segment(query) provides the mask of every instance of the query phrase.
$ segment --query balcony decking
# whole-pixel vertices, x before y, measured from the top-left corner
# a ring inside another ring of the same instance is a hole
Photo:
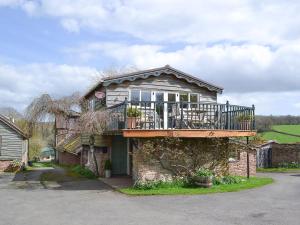
[[[117,134],[121,134],[125,137],[145,138],[156,137],[180,137],[193,138],[200,137],[204,138],[211,137],[243,137],[256,136],[255,123],[255,110],[254,106],[250,107],[231,105],[228,102],[225,104],[194,102],[171,102],[163,101],[157,102],[153,101],[141,102],[143,101],[133,102],[126,101],[107,109],[110,117],[105,135]]]

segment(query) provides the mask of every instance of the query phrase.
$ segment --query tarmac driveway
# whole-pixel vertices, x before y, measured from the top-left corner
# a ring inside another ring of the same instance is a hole
[[[62,185],[61,188],[52,188],[48,189],[43,186],[37,186],[33,188],[34,184],[28,188],[21,188],[11,185],[10,181],[14,177],[0,175],[0,225],[30,225],[57,224],[61,225],[94,224],[135,224],[139,225],[144,224],[203,224],[207,225],[230,224],[238,224],[295,225],[300,224],[300,174],[263,174],[272,177],[277,181],[275,183],[261,188],[232,193],[186,196],[157,196],[131,197],[115,192],[99,181],[80,186],[80,182],[86,181],[69,182],[67,186]]]

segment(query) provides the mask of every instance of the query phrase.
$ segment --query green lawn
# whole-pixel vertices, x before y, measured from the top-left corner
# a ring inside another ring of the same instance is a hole
[[[291,143],[300,142],[300,137],[296,137],[282,134],[274,132],[270,132],[272,131],[268,132],[264,132],[262,135],[262,137],[266,140],[273,140],[278,142],[279,143]]]
[[[300,172],[300,168],[257,168],[257,172],[268,172],[287,173]]]
[[[275,132],[271,131],[262,133],[262,137],[266,140],[273,140],[278,142],[279,143],[291,143],[300,142],[300,137],[298,137],[287,135],[289,134],[300,135],[300,125],[275,125],[271,128],[276,131],[283,132],[288,133],[286,134],[282,134]]]
[[[283,132],[291,134],[300,135],[300,125],[275,125],[271,128],[277,131]]]
[[[125,188],[118,190],[121,192],[130,195],[185,195],[208,194],[215,193],[230,192],[234,192],[263,186],[269,184],[273,182],[273,178],[257,177],[251,177],[248,181],[245,177],[245,181],[241,183],[235,184],[231,184],[215,185],[211,188],[186,187],[181,186],[165,187],[161,187],[152,189],[144,190],[132,188]]]

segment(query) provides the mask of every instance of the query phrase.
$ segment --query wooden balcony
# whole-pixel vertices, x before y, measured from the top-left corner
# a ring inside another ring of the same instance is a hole
[[[256,134],[255,127],[255,106],[249,107],[226,104],[194,102],[190,102],[146,101],[142,101],[134,102],[126,101],[107,109],[110,116],[107,126],[106,134],[112,134],[116,133],[121,134],[125,137],[147,138],[154,137],[234,137],[253,136]]]

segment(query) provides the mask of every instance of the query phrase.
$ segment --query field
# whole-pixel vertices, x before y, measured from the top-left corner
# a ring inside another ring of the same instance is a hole
[[[300,142],[300,137],[293,136],[289,135],[290,134],[294,135],[298,135],[300,136],[300,125],[276,125],[272,127],[273,131],[265,132],[262,135],[264,139],[269,140],[274,140],[280,143],[291,143]],[[287,134],[278,133],[275,131],[286,133]]]

